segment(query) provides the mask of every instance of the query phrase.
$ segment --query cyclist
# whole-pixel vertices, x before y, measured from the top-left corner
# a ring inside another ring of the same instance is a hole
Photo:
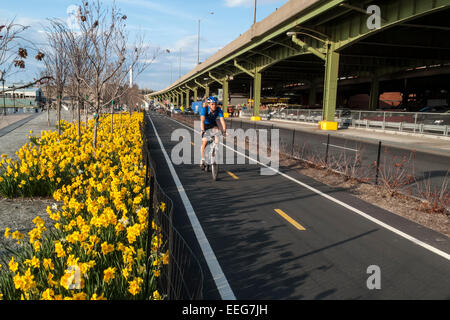
[[[201,159],[200,168],[203,169],[205,164],[204,151],[208,142],[208,136],[212,134],[216,134],[219,130],[226,135],[226,125],[223,114],[223,110],[218,106],[218,101],[217,97],[211,96],[207,100],[207,105],[201,109],[200,115],[201,121],[201,132],[202,136],[201,155]],[[216,143],[219,143],[219,139],[217,135],[215,137]]]

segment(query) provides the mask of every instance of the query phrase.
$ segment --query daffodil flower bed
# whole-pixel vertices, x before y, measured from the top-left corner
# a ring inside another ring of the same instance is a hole
[[[168,262],[169,252],[160,251],[164,241],[159,225],[152,221],[152,240],[148,249],[150,260],[147,267],[148,210],[145,205],[149,196],[149,188],[144,188],[145,169],[142,158],[142,140],[140,131],[143,115],[139,113],[114,119],[114,133],[110,134],[110,119],[99,120],[96,150],[92,146],[94,122],[90,121],[87,127],[82,127],[82,138],[78,147],[77,123],[64,123],[64,131],[60,136],[55,132],[44,132],[38,137],[29,137],[34,142],[25,145],[17,152],[18,160],[12,160],[2,154],[0,170],[0,194],[6,197],[52,196],[56,203],[45,212],[55,223],[47,227],[41,217],[37,216],[33,221],[35,228],[26,234],[6,229],[3,236],[21,244],[22,251],[15,252],[9,261],[0,262],[0,299],[46,299],[162,299],[157,287],[157,277]],[[159,214],[164,214],[165,203],[158,206]]]

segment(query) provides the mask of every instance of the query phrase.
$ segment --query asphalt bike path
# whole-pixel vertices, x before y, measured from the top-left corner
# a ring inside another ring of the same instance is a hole
[[[282,300],[291,299],[450,299],[450,276],[449,239],[444,236],[350,196],[343,191],[328,187],[286,168],[280,168],[281,175],[260,176],[260,165],[253,164],[233,165],[219,165],[219,181],[213,181],[210,173],[201,172],[198,164],[172,165],[182,186],[175,184],[157,137],[169,156],[177,141],[171,141],[171,134],[175,129],[184,128],[194,135],[186,126],[165,116],[151,113],[151,128],[146,132],[149,137],[150,151],[157,164],[157,179],[174,203],[177,213],[174,217],[175,225],[190,245],[200,260],[205,274],[204,299],[218,299],[222,298]],[[212,251],[206,252],[188,218],[188,211],[195,214]],[[181,188],[193,207],[185,211]],[[380,281],[374,280],[374,266],[379,268]],[[375,282],[381,289],[368,289],[368,281],[370,288]],[[211,267],[211,261],[216,261],[220,268]],[[198,144],[191,148],[201,148]]]

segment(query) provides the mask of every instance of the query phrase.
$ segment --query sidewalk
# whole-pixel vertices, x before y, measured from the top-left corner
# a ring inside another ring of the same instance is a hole
[[[17,158],[15,153],[25,144],[30,142],[26,135],[30,135],[30,130],[32,130],[34,135],[40,134],[41,131],[56,130],[56,111],[52,110],[50,113],[50,127],[48,126],[47,119],[47,113],[45,112],[39,114],[27,122],[26,118],[2,128],[2,132],[8,132],[4,135],[0,135],[0,154],[7,154],[9,158]],[[72,117],[71,113],[63,109],[61,113],[61,118],[67,121],[71,121]]]
[[[274,125],[274,127],[293,129],[303,131],[310,133],[325,135],[330,134],[344,138],[377,144],[381,140],[384,145],[411,150],[414,149],[420,152],[437,154],[442,156],[446,156],[450,157],[450,137],[428,135],[391,131],[393,132],[374,129],[355,128],[341,129],[337,131],[327,131],[319,130],[317,124],[280,120],[262,120],[257,124],[266,125]],[[255,123],[248,118],[228,118],[234,121],[243,121],[249,123]]]

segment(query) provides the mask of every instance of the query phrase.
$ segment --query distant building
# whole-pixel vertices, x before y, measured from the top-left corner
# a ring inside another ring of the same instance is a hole
[[[32,87],[20,89],[13,89],[22,85],[20,84],[15,84],[13,85],[5,85],[5,97],[8,101],[5,103],[9,105],[22,106],[40,106],[45,102],[45,98],[42,89],[38,87]]]

